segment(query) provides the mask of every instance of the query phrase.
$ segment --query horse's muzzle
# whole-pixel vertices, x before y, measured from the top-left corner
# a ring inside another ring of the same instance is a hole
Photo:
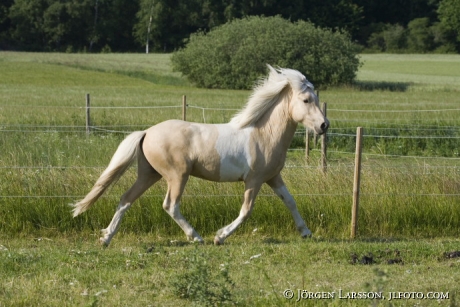
[[[329,127],[329,122],[328,120],[324,120],[326,121],[324,122],[320,125],[320,127],[319,131],[316,132],[320,135],[321,135],[327,132],[327,131]]]

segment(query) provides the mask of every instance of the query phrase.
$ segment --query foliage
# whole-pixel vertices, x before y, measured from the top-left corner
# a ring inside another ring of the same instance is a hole
[[[459,44],[456,38],[458,31],[456,27],[456,1],[449,0],[417,1],[402,2],[395,0],[386,1],[340,0],[312,0],[308,1],[298,0],[287,5],[281,1],[263,1],[249,2],[241,0],[226,2],[215,0],[179,0],[175,1],[157,0],[88,0],[78,1],[46,0],[4,0],[0,6],[0,48],[41,51],[57,51],[76,52],[110,50],[117,51],[138,50],[147,43],[147,36],[150,43],[150,51],[171,51],[183,46],[185,39],[200,29],[205,32],[238,18],[257,15],[272,16],[279,15],[292,21],[308,20],[317,26],[345,30],[358,42],[372,49],[383,51],[384,47],[376,48],[377,44],[371,42],[379,39],[379,32],[375,32],[375,25],[383,24],[407,26],[410,22],[420,18],[428,18],[431,25],[435,25],[438,14],[444,29],[443,40],[435,42],[435,46],[427,51],[446,52],[458,51]],[[400,52],[406,50],[390,47],[388,50]],[[439,10],[435,11],[439,2]]]
[[[415,0],[411,1],[389,0],[294,0],[287,3],[281,0],[259,1],[234,0],[230,1],[212,0],[89,0],[74,1],[54,0],[3,0],[0,4],[0,48],[37,51],[96,52],[109,48],[115,52],[138,51],[149,42],[151,51],[170,52],[184,46],[184,41],[193,33],[200,31],[208,32],[214,28],[234,20],[252,16],[280,16],[293,22],[302,20],[311,22],[321,28],[339,29],[348,33],[353,40],[366,47],[375,49],[375,45],[366,45],[372,36],[379,33],[382,29],[376,29],[376,25],[399,25],[406,28],[411,21],[421,18],[428,18],[431,26],[440,21],[449,35],[444,35],[444,42],[434,47],[436,52],[459,51],[459,43],[457,39],[458,27],[458,0]]]
[[[186,299],[198,304],[198,306],[221,306],[232,302],[231,288],[235,285],[229,275],[229,268],[228,263],[221,264],[217,273],[212,274],[212,268],[209,261],[204,253],[199,250],[198,246],[195,246],[194,250],[190,252],[185,260],[187,269],[184,273],[176,276],[171,282],[172,287],[175,294],[182,299]]]
[[[368,51],[399,53],[425,53],[429,52],[446,53],[456,53],[456,45],[455,41],[456,33],[452,30],[446,27],[444,23],[438,22],[433,23],[427,18],[416,18],[408,23],[407,28],[399,24],[382,24],[374,25],[374,29],[367,42]]]
[[[196,0],[179,1],[159,0],[140,0],[140,9],[137,13],[137,21],[134,25],[134,34],[137,42],[145,46],[147,37],[148,36],[152,43],[152,50],[161,51],[170,51],[182,45],[182,41],[191,33],[195,32],[199,29],[207,26],[203,19],[204,17],[201,11],[202,1]],[[149,23],[151,30],[148,34]]]
[[[29,0],[17,0],[10,6],[8,18],[11,24],[9,30],[11,38],[15,45],[23,50],[46,51],[54,50],[59,51],[71,50],[80,51],[99,51],[106,45],[119,51],[129,50],[132,39],[131,28],[134,21],[134,15],[137,10],[137,2],[118,0],[85,0],[81,1]]]
[[[233,21],[228,24],[218,27],[207,33],[202,32],[192,35],[185,48],[174,53],[172,57],[172,63],[175,70],[180,71],[199,87],[216,88],[249,89],[259,77],[266,74],[266,64],[297,69],[302,72],[317,86],[337,85],[352,82],[360,65],[357,57],[358,47],[350,41],[349,36],[345,33],[318,28],[308,22],[301,21],[294,23],[278,17],[252,17]]]
[[[316,0],[304,1],[300,0],[292,1],[287,5],[282,1],[261,1],[249,2],[242,0],[229,1],[209,0],[187,0],[183,1],[151,0],[140,0],[140,9],[137,14],[138,22],[134,27],[136,39],[139,43],[144,44],[146,40],[149,20],[152,16],[151,25],[153,30],[150,34],[155,50],[167,51],[176,49],[183,46],[183,42],[190,34],[200,30],[207,32],[217,26],[222,25],[235,19],[250,16],[271,16],[280,15],[293,21],[304,20],[309,20],[318,26],[343,29],[351,32],[359,28],[359,22],[362,18],[362,8],[349,0]]]
[[[460,1],[456,0],[442,0],[439,5],[438,12],[439,18],[444,25],[448,28],[456,32],[457,34],[457,40],[460,41]]]
[[[432,32],[430,28],[431,24],[429,18],[425,17],[426,18],[418,18],[411,21],[408,25],[408,48],[411,52],[418,53],[424,53],[429,51],[433,49],[433,45],[434,41]]]
[[[439,53],[452,53],[452,54],[457,52],[456,36],[457,36],[456,32],[452,30],[447,28],[442,22],[435,22],[430,28],[434,46],[435,47],[434,52]]]
[[[396,52],[400,51],[405,48],[406,48],[406,32],[403,26],[402,26],[398,24],[393,24],[395,25],[388,25],[384,31],[383,32],[383,38],[385,42],[385,47],[387,52]]]

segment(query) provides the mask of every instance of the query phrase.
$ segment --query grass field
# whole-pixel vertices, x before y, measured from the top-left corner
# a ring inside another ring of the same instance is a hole
[[[328,103],[328,116],[332,125],[328,139],[328,170],[326,175],[318,168],[320,152],[314,146],[308,165],[304,158],[302,128],[292,147],[283,176],[298,203],[301,214],[315,235],[310,241],[297,238],[291,216],[269,189],[263,189],[252,217],[220,248],[209,245],[195,247],[186,243],[180,230],[161,208],[165,187],[163,181],[150,189],[127,214],[110,248],[103,250],[96,245],[99,230],[109,224],[118,198],[134,181],[134,168],[85,215],[72,220],[68,205],[86,194],[127,132],[146,128],[165,119],[181,118],[181,95],[187,95],[187,119],[200,122],[226,122],[245,102],[250,92],[196,89],[177,73],[170,70],[169,55],[119,54],[44,54],[0,52],[0,217],[0,306],[61,306],[90,305],[113,306],[144,305],[179,306],[195,301],[197,305],[216,305],[220,302],[244,306],[391,305],[456,306],[459,258],[449,258],[449,253],[460,250],[458,237],[460,230],[459,107],[460,57],[452,55],[362,55],[363,63],[356,84],[340,88],[320,89],[320,99]],[[214,184],[192,179],[187,186],[182,208],[183,213],[209,243],[215,231],[235,218],[239,213],[242,189],[241,184]],[[353,177],[354,133],[358,125],[365,130],[358,240],[349,240]],[[385,300],[320,299],[286,300],[282,295],[284,289],[333,292],[383,291]],[[389,291],[449,292],[449,298],[438,300],[405,299],[389,301]],[[85,132],[85,96],[91,93],[93,132],[88,137]],[[168,106],[160,109],[112,109],[95,107],[125,107]],[[183,289],[190,284],[198,286],[188,300]]]

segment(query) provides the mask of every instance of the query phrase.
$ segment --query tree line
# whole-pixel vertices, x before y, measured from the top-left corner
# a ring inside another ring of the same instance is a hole
[[[0,50],[80,52],[143,52],[147,46],[150,51],[170,52],[183,47],[190,34],[200,31],[205,32],[233,20],[253,16],[280,16],[293,22],[302,20],[310,22],[319,27],[348,32],[353,40],[367,50],[394,52],[460,52],[460,1],[456,0],[294,0],[287,1],[275,0],[3,0],[0,4]]]

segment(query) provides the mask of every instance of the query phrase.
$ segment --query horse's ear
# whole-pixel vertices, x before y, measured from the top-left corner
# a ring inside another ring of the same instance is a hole
[[[267,64],[266,64],[269,69],[270,74],[274,73],[276,74],[279,73],[275,70],[277,69],[274,69],[271,65]]]

